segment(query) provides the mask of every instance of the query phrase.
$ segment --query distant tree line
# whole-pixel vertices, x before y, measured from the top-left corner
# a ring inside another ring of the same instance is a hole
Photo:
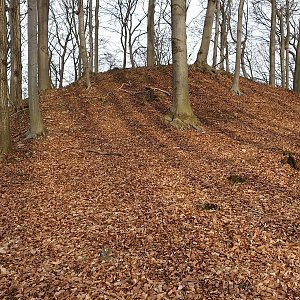
[[[23,109],[22,91],[27,90],[28,96],[30,123],[26,138],[34,138],[44,134],[45,130],[39,106],[39,92],[55,87],[62,87],[65,83],[84,78],[88,90],[91,85],[90,74],[104,68],[112,69],[117,66],[122,68],[144,66],[152,67],[173,63],[173,103],[166,120],[176,127],[189,127],[200,128],[189,101],[188,72],[188,59],[192,53],[187,53],[187,32],[194,37],[188,44],[194,43],[192,49],[199,48],[193,64],[196,69],[207,72],[235,72],[231,91],[240,96],[239,80],[240,76],[264,82],[271,85],[291,89],[300,95],[300,12],[298,0],[200,0],[199,15],[187,25],[186,18],[193,0],[101,0],[29,0],[25,1],[9,0],[0,0],[0,153],[5,154],[11,149],[10,126],[10,114]],[[100,35],[103,31],[111,33],[118,40],[109,40]],[[108,47],[109,43],[119,43],[120,47],[113,52]],[[24,69],[25,61],[29,67]]]

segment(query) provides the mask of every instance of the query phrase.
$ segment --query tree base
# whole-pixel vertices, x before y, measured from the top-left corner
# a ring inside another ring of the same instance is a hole
[[[244,94],[238,89],[231,88],[231,90],[230,91],[236,95],[241,96]]]
[[[204,64],[196,64],[192,65],[192,69],[193,67],[194,69],[199,71],[203,73],[208,73],[209,75],[213,76],[213,77],[217,75],[218,71],[217,72],[216,68],[212,67],[206,63],[202,63]]]
[[[29,131],[27,131],[25,136],[24,140],[34,139],[38,139],[38,138],[46,136],[46,131],[45,131],[38,133],[33,133]]]
[[[198,120],[196,116],[192,115],[193,116],[182,115],[178,115],[174,116],[171,111],[170,113],[165,116],[164,119],[167,124],[169,124],[177,129],[181,130],[194,129],[200,132],[204,132],[204,130],[202,126],[200,125]]]

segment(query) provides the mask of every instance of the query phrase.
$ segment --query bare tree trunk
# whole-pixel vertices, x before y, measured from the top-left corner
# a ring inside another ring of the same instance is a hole
[[[132,35],[131,30],[129,30],[128,41],[129,56],[132,69],[133,68],[137,67],[136,66],[136,64],[134,58],[133,50]],[[130,21],[130,26],[131,28],[132,24]]]
[[[289,54],[290,46],[289,48],[290,40],[290,7],[289,0],[286,0],[286,27],[287,29],[285,42],[286,62],[285,64],[286,70],[285,69],[286,75],[286,88],[289,88],[289,83],[290,79],[289,68],[290,63],[289,60]]]
[[[207,69],[208,65],[207,62],[207,58],[209,50],[210,43],[213,24],[217,1],[215,0],[208,0],[208,5],[206,13],[204,25],[203,30],[201,45],[195,62],[195,66],[202,69]]]
[[[242,41],[242,28],[243,12],[244,0],[240,0],[239,4],[238,15],[237,34],[236,52],[236,56],[235,69],[233,83],[231,90],[232,91],[238,95],[242,95],[241,94],[239,87],[240,69],[241,65],[241,61]]]
[[[90,0],[89,3],[89,14],[88,12],[89,20],[89,52],[89,62],[90,70],[91,72],[94,68],[93,69],[94,64],[93,62],[94,54],[94,50],[93,33],[93,0]]]
[[[155,64],[155,53],[154,42],[155,44],[154,37],[154,25],[155,5],[155,0],[149,0],[148,5],[148,10],[147,29],[147,66],[149,67],[153,67]]]
[[[298,39],[296,55],[295,69],[294,78],[293,88],[295,92],[296,93],[300,95],[300,19],[299,22],[299,28]]]
[[[280,58],[281,76],[281,85],[282,87],[286,87],[285,74],[285,44],[284,27],[283,8],[281,8],[278,12],[278,16],[280,28],[279,36],[280,44]]]
[[[49,0],[37,0],[38,8],[38,86],[40,91],[45,90],[51,88],[51,83],[49,69],[49,63],[48,40],[48,30],[49,8]]]
[[[10,0],[10,12],[9,16],[10,24],[11,51],[11,67],[10,90],[10,99],[16,110],[18,110],[21,108],[22,92],[22,74],[21,51],[21,32],[20,9],[20,0]]]
[[[127,46],[128,42],[127,31],[126,27],[124,27],[122,28],[123,34],[123,39],[125,39],[121,41],[123,49],[123,69],[125,69],[127,64]],[[121,38],[122,40],[122,37]]]
[[[225,61],[226,63],[226,71],[229,71],[229,66],[228,43],[227,38],[229,29],[229,25],[231,16],[230,14],[231,8],[231,1],[233,0],[227,0],[226,4],[226,0],[222,0],[222,5],[220,5],[222,15],[221,32],[220,54],[220,68],[221,70],[225,70]]]
[[[99,0],[96,0],[95,15],[95,51],[94,62],[95,66],[94,70],[96,74],[97,73],[99,72]]]
[[[276,40],[276,0],[271,0],[271,20],[270,39],[270,66],[269,83],[271,86],[275,86],[275,58],[276,44],[275,46]]]
[[[246,69],[246,62],[245,58],[246,54],[246,48],[248,36],[248,31],[249,13],[249,8],[248,1],[246,2],[247,6],[246,13],[244,13],[245,17],[245,22],[244,20],[245,26],[244,26],[245,28],[244,39],[241,43],[241,64],[242,72],[244,77],[247,78],[248,76]]]
[[[91,86],[90,75],[90,70],[86,46],[86,41],[84,29],[84,21],[83,4],[83,0],[79,0],[78,3],[78,10],[79,26],[80,50],[80,55],[83,65],[83,73],[86,77],[86,82],[87,88],[88,90]]]
[[[220,0],[217,0],[217,7],[215,15],[215,34],[214,41],[213,58],[213,68],[216,68],[217,64],[218,55],[219,39],[220,30],[219,30],[220,12]]]
[[[171,13],[172,35],[172,45],[173,67],[173,103],[170,114],[165,119],[177,128],[183,129],[192,127],[197,128],[197,119],[193,113],[189,97],[188,73],[187,56],[186,33],[186,4],[185,0],[171,0]]]
[[[37,0],[28,0],[28,88],[29,100],[30,122],[30,128],[28,133],[27,138],[35,138],[39,136],[44,134],[44,128],[40,110],[38,88],[38,80],[37,76],[38,66],[38,54],[37,31]]]
[[[241,64],[242,72],[244,77],[247,78],[248,76],[246,69],[245,54],[246,46],[246,42],[244,41],[242,42],[241,55]]]
[[[8,93],[7,86],[8,88],[7,77],[7,31],[6,8],[6,0],[0,0],[0,156],[8,153],[11,147],[11,142],[9,120],[8,97],[7,98]]]

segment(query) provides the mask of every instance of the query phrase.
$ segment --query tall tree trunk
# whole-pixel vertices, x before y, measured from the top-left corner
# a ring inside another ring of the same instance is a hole
[[[286,61],[285,65],[286,69],[286,88],[289,88],[290,75],[289,72],[289,64],[290,66],[289,58],[290,52],[289,54],[290,46],[289,48],[290,40],[290,7],[289,0],[286,0],[286,30],[287,28],[285,43],[285,49]]]
[[[219,39],[220,29],[219,31],[220,11],[220,0],[217,0],[217,7],[215,15],[215,34],[214,41],[213,58],[213,68],[216,68],[217,64],[218,55]]]
[[[40,91],[48,89],[51,87],[51,84],[49,68],[49,63],[48,40],[48,30],[49,8],[49,0],[37,0],[38,8],[38,86]]]
[[[121,41],[122,46],[123,50],[123,69],[125,69],[127,65],[127,52],[128,38],[128,34],[126,26],[126,22],[123,22]]]
[[[270,39],[270,50],[269,48],[270,54],[269,53],[270,59],[270,66],[269,83],[271,86],[275,86],[275,58],[276,44],[275,46],[276,40],[276,0],[271,0],[271,20]]]
[[[6,154],[9,152],[11,145],[10,131],[9,122],[8,95],[8,91],[7,89],[8,85],[7,80],[7,32],[6,9],[6,0],[0,0],[0,160],[2,154]]]
[[[38,54],[37,31],[37,0],[28,0],[28,88],[29,100],[30,122],[30,128],[28,133],[27,138],[35,138],[39,136],[44,134],[44,128],[40,110],[38,88],[38,80],[37,76],[38,66]]]
[[[296,55],[295,69],[294,78],[293,88],[295,92],[296,93],[300,95],[300,19],[299,22],[299,26],[298,41]]]
[[[154,38],[155,33],[154,29],[154,25],[155,5],[155,0],[149,0],[148,5],[148,10],[147,29],[147,66],[149,67],[153,67],[155,64],[155,50],[154,45],[155,41]]]
[[[88,14],[89,18],[89,27],[88,25],[89,31],[89,61],[90,71],[93,71],[94,61],[93,63],[94,55],[94,49],[93,32],[93,0],[90,0],[89,3],[89,10]]]
[[[280,59],[281,81],[281,85],[282,87],[286,87],[285,74],[285,42],[284,25],[283,8],[282,8],[277,12],[278,14],[278,16],[280,28],[279,36],[280,44]]]
[[[132,35],[131,30],[129,30],[128,41],[129,57],[130,59],[131,67],[134,68],[136,67],[136,63],[135,63],[133,50]]]
[[[244,13],[245,19],[245,24],[244,28],[245,28],[244,38],[241,45],[241,66],[243,75],[245,78],[249,77],[247,72],[246,69],[246,58],[245,60],[246,52],[246,48],[248,36],[249,15],[249,9],[248,0],[246,3],[247,7],[246,9],[246,13]]]
[[[244,77],[247,78],[248,76],[246,69],[246,62],[245,58],[246,43],[245,39],[242,43],[241,54],[241,64],[242,72]]]
[[[204,23],[202,38],[201,45],[197,55],[197,58],[195,62],[195,66],[202,69],[207,69],[208,66],[207,61],[210,43],[213,24],[217,1],[215,0],[208,0],[208,4]]]
[[[79,26],[80,50],[80,56],[82,61],[83,67],[83,73],[86,77],[86,81],[87,89],[91,88],[90,73],[90,68],[88,60],[87,50],[86,45],[86,41],[84,29],[84,21],[83,4],[83,0],[79,0],[78,3],[78,10]]]
[[[226,63],[226,71],[229,71],[229,66],[228,43],[227,38],[229,30],[229,26],[231,15],[230,16],[231,8],[231,1],[233,0],[227,0],[227,4],[225,0],[224,0],[220,3],[223,5],[220,5],[222,17],[221,28],[221,32],[220,53],[220,70],[225,70],[225,61]]]
[[[242,95],[241,94],[239,87],[240,70],[241,66],[241,61],[242,41],[242,30],[243,12],[244,0],[240,0],[239,4],[238,15],[237,34],[236,52],[236,56],[235,69],[233,83],[231,90],[232,91],[238,95]]]
[[[100,6],[99,4],[99,0],[96,0],[95,13],[95,41],[94,62],[95,66],[94,69],[95,73],[98,73],[99,71],[99,10]]]
[[[174,126],[181,129],[193,127],[197,129],[197,119],[193,113],[189,96],[188,73],[187,56],[186,33],[186,4],[185,0],[171,0],[171,16],[172,38],[173,73],[173,103],[170,114],[165,118]]]
[[[10,99],[16,110],[18,110],[21,108],[22,92],[22,74],[21,51],[21,31],[20,8],[20,0],[10,0],[10,12],[9,16],[10,24],[11,51],[11,67],[10,90]]]

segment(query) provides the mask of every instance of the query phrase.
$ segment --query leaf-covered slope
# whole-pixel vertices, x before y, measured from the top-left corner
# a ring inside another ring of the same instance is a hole
[[[23,141],[18,134],[26,130],[26,122],[13,124],[16,151],[1,163],[0,204],[0,299],[298,299],[300,295],[300,254],[299,217],[300,173],[284,161],[284,153],[291,153],[299,159],[300,139],[299,119],[300,113],[300,98],[288,91],[272,88],[242,79],[240,84],[244,94],[241,98],[230,93],[231,77],[219,75],[215,78],[195,71],[190,72],[190,90],[194,111],[205,128],[205,134],[194,131],[179,131],[165,124],[162,119],[171,104],[172,71],[170,67],[153,69],[117,70],[94,76],[91,90],[86,91],[82,82],[63,89],[50,91],[42,96],[43,114],[48,131],[47,137],[36,141]],[[244,179],[239,183],[232,178]]]

